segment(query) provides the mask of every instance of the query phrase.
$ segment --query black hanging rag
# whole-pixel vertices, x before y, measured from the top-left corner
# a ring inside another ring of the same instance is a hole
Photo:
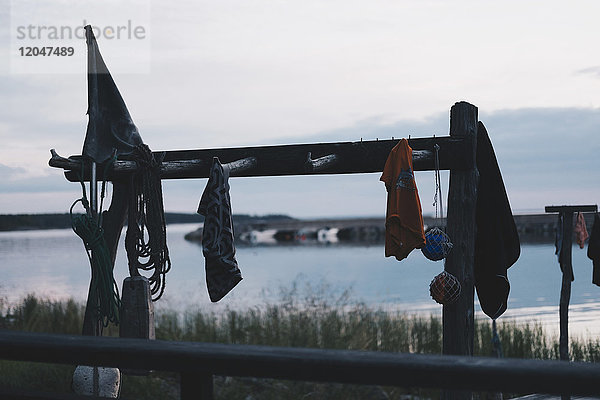
[[[228,179],[229,175],[229,168],[222,166],[218,158],[214,156],[206,188],[202,195],[197,213],[205,216],[202,237],[203,253],[205,257],[205,265],[206,279],[209,296],[212,302],[218,302],[240,282],[242,278],[235,256],[234,237]]]
[[[128,154],[132,152],[136,146],[142,144],[142,140],[136,127],[133,122],[122,97],[101,55],[91,27],[85,26],[88,51],[88,108],[87,112],[89,119],[82,154],[90,158],[97,163],[102,163],[115,155]]]
[[[593,268],[592,283],[596,285],[600,286],[600,216],[596,212],[593,225],[589,239],[588,244],[587,256],[593,261]]]
[[[483,312],[491,318],[496,319],[506,311],[510,286],[507,275],[507,269],[515,263],[520,255],[520,243],[518,234],[502,177],[490,139],[483,123],[478,121],[476,163],[479,173],[479,181],[476,206],[476,227],[477,231],[475,243],[474,278],[479,301]]]
[[[570,257],[566,257],[563,251],[563,247],[564,221],[564,216],[561,212],[558,215],[556,235],[555,238],[555,251],[561,271],[570,281],[574,281],[574,274],[572,265],[572,261]]]

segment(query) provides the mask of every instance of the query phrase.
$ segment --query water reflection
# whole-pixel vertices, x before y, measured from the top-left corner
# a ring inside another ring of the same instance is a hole
[[[237,257],[244,280],[217,305],[209,302],[205,283],[204,262],[201,246],[184,240],[184,235],[195,229],[194,225],[168,225],[168,239],[173,268],[167,275],[165,296],[157,303],[157,308],[204,308],[218,310],[223,307],[240,308],[278,301],[281,295],[280,288],[288,288],[295,282],[317,286],[326,281],[325,287],[333,298],[351,288],[352,299],[386,309],[398,309],[409,312],[441,314],[441,308],[429,298],[428,284],[443,268],[443,263],[426,260],[417,249],[402,263],[383,256],[383,245],[362,246],[332,245],[314,246],[273,246],[263,247],[241,246],[237,248]],[[30,292],[54,299],[65,299],[70,297],[83,302],[87,294],[90,276],[90,267],[81,241],[69,230],[46,230],[42,231],[0,232],[0,295],[10,302],[16,302]],[[558,303],[561,281],[560,271],[552,244],[524,244],[520,259],[509,271],[511,286],[508,311],[502,318],[529,322],[533,317],[553,329],[558,326]],[[584,250],[573,248],[573,265],[575,274],[570,311],[571,333],[600,335],[600,289],[591,283],[592,265]],[[128,274],[123,242],[119,248],[114,277],[119,285]],[[478,309],[477,317],[486,318]]]

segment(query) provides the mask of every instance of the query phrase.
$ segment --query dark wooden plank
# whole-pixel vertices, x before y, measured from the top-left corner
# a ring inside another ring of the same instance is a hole
[[[480,357],[430,355],[339,350],[332,350],[220,344],[63,335],[0,331],[0,354],[3,359],[69,364],[98,365],[125,368],[143,368],[166,371],[208,373],[227,376],[248,376],[267,378],[411,387],[431,387],[493,391],[501,390],[516,393],[557,393],[568,392],[579,395],[600,395],[600,365],[595,363],[507,359]]]
[[[548,213],[551,212],[563,212],[567,213],[582,212],[597,212],[597,205],[564,205],[560,206],[546,206],[544,211]]]
[[[542,394],[533,394],[529,395],[518,397],[513,398],[513,400],[560,400],[561,396]],[[574,400],[600,400],[600,397],[574,396],[571,398]]]
[[[24,390],[11,388],[4,388],[0,387],[0,399],[5,400],[114,400],[106,397],[89,396],[79,395],[71,393],[44,392],[28,390]],[[121,398],[123,400],[127,400],[122,398]]]
[[[164,156],[161,172],[163,179],[207,178],[213,157],[218,157],[223,164],[251,157],[256,158],[256,167],[233,173],[232,176],[272,176],[318,174],[340,174],[381,172],[390,151],[397,144],[398,140],[368,141],[301,144],[289,145],[170,151],[164,152],[155,152],[155,156]],[[439,144],[440,168],[445,170],[452,169],[458,170],[471,168],[474,164],[474,155],[465,149],[463,138],[444,136],[443,137],[410,139],[409,142],[414,151],[413,168],[418,171],[434,170],[433,145]],[[80,156],[65,158],[61,157],[53,151],[49,164],[54,167],[66,169],[66,177],[71,181],[79,181]],[[109,173],[107,180],[119,180],[135,169],[135,164],[124,157],[115,163],[114,171]],[[307,163],[309,153],[314,161],[319,160],[317,168],[310,168]],[[103,166],[98,166],[99,178],[102,179]],[[328,156],[335,155],[335,162]]]

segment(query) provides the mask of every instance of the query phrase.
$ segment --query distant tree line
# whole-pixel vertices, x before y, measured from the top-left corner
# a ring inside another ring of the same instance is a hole
[[[25,230],[50,229],[62,229],[71,227],[71,218],[67,212],[62,214],[22,214],[0,215],[0,231]],[[167,224],[182,223],[203,223],[204,217],[198,214],[180,213],[165,213],[165,216]],[[238,214],[233,216],[235,223],[248,223],[254,221],[269,221],[285,219],[293,219],[285,215],[278,215],[254,216],[246,214]]]

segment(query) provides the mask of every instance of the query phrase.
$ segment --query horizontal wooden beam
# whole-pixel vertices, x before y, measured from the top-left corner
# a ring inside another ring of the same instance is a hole
[[[449,356],[338,350],[331,350],[203,343],[47,334],[6,331],[0,331],[0,359],[79,365],[88,365],[205,374],[329,382],[409,387],[421,387],[491,391],[505,391],[513,393],[567,393],[582,395],[600,395],[600,364],[591,363],[489,358],[485,357]]]
[[[321,174],[343,174],[381,172],[390,151],[397,144],[398,140],[366,141],[325,143],[210,149],[155,152],[156,156],[163,157],[161,176],[165,179],[207,178],[213,157],[218,157],[221,163],[230,163],[250,158],[256,161],[251,167],[232,172],[230,176],[271,176]],[[439,154],[440,168],[444,170],[454,169],[459,170],[472,168],[474,162],[472,153],[472,143],[464,138],[456,139],[448,136],[410,139],[409,143],[413,150],[413,166],[416,171],[433,170],[435,166],[433,148],[436,143],[440,146]],[[81,156],[61,157],[52,149],[52,157],[49,162],[49,166],[66,169],[66,178],[71,181],[78,181],[81,167]],[[122,156],[108,171],[106,180],[119,180],[136,170],[136,163],[131,159]],[[97,166],[99,179],[103,179],[104,166]],[[89,180],[89,176],[86,172],[84,180]]]
[[[560,206],[545,206],[545,213],[552,213],[556,212],[563,213],[586,212],[597,212],[597,205],[564,205]]]

